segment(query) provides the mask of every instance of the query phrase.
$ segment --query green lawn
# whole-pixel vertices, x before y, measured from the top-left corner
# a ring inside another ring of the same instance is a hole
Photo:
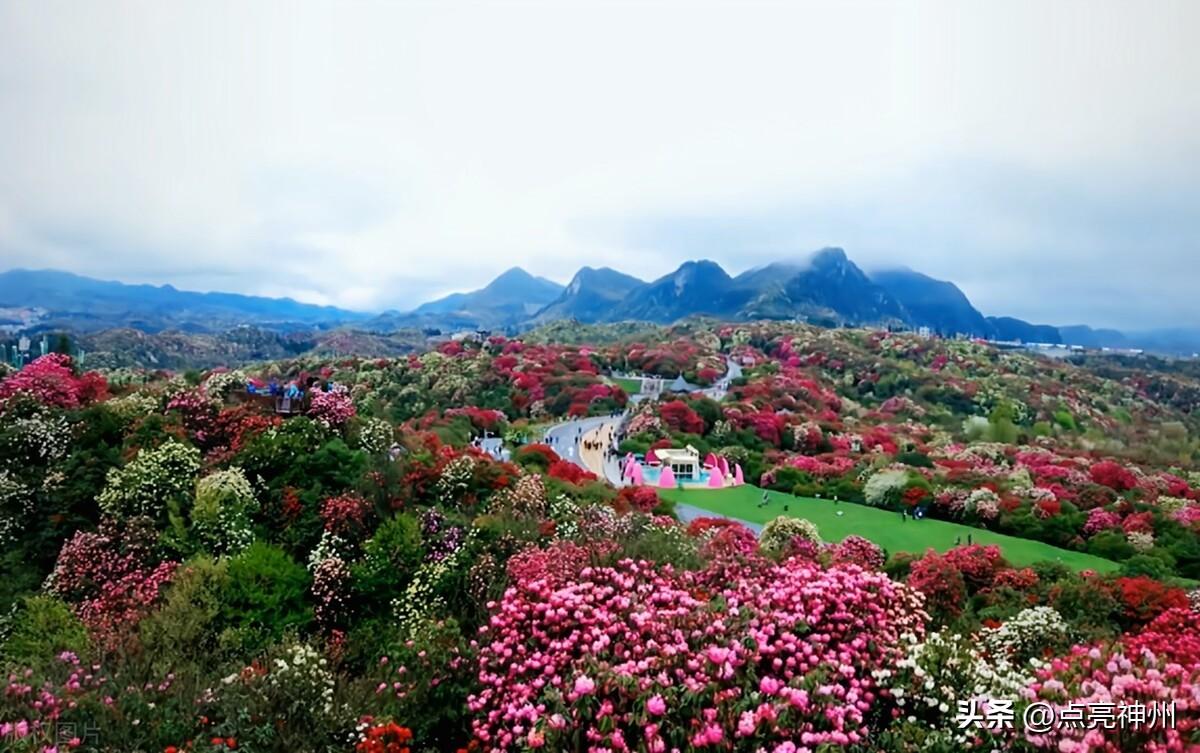
[[[963,525],[931,519],[902,521],[899,513],[847,502],[835,505],[831,500],[797,497],[771,490],[769,506],[760,509],[762,489],[749,485],[718,490],[658,490],[663,497],[724,516],[756,523],[765,523],[782,514],[784,505],[790,506],[787,515],[806,518],[817,525],[824,540],[839,541],[846,536],[856,534],[877,543],[891,553],[903,551],[920,553],[931,547],[942,552],[953,547],[958,538],[965,545],[969,534],[974,543],[999,545],[1005,558],[1013,565],[1026,566],[1038,561],[1059,561],[1076,570],[1092,569],[1098,572],[1115,572],[1119,566],[1114,562],[1091,555],[1063,549],[1039,542],[1005,535]]]
[[[633,378],[613,377],[609,379],[623,389],[627,394],[632,395],[640,393],[642,380]]]

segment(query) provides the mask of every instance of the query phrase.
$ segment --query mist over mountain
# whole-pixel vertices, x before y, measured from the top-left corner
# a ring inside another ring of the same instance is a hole
[[[902,266],[865,273],[841,248],[825,248],[807,256],[768,264],[733,276],[712,260],[685,261],[673,272],[648,282],[610,268],[582,267],[566,286],[514,266],[482,288],[448,295],[407,310],[371,314],[265,297],[181,291],[170,286],[132,285],[96,280],[65,272],[14,270],[0,274],[0,325],[10,332],[132,330],[153,333],[165,331],[213,335],[243,324],[282,332],[342,328],[378,337],[401,331],[432,334],[479,329],[513,333],[558,320],[598,323],[640,321],[667,324],[699,314],[735,322],[765,319],[798,320],[825,326],[880,326],[929,330],[935,334],[1027,343],[1058,344],[1088,348],[1145,349],[1163,353],[1189,355],[1200,349],[1200,330],[1185,328],[1134,332],[1032,323],[1006,315],[984,316],[956,285]]]

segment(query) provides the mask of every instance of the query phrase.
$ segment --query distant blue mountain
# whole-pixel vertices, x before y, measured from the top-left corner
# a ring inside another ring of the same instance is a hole
[[[216,331],[238,324],[289,325],[316,326],[358,321],[366,318],[365,314],[332,307],[301,303],[289,298],[272,298],[225,293],[207,293],[178,290],[172,286],[135,285],[99,280],[62,271],[13,269],[0,274],[0,307],[40,307],[51,312],[46,326],[60,326],[80,330],[93,330],[114,327],[130,327],[151,332],[171,328],[196,331]]]
[[[953,283],[935,279],[907,268],[897,268],[872,273],[871,278],[898,301],[905,309],[913,322],[947,336],[962,334],[984,337],[993,335],[993,326],[971,303],[963,292]]]
[[[1067,344],[1091,348],[1140,349],[1163,354],[1190,355],[1200,350],[1200,329],[1184,327],[1136,332],[1093,328],[1083,325],[1056,327],[1003,316],[984,317],[956,285],[903,267],[866,274],[840,248],[827,248],[795,261],[776,262],[732,277],[717,263],[706,260],[685,262],[672,272],[648,283],[609,268],[582,267],[567,287],[517,268],[509,269],[480,290],[452,294],[405,312],[391,311],[375,315],[281,299],[231,294],[181,291],[171,286],[135,285],[102,281],[61,271],[12,270],[0,274],[0,308],[39,307],[49,312],[31,330],[73,329],[87,332],[122,327],[148,332],[171,329],[194,333],[217,332],[245,323],[280,331],[330,328],[346,324],[378,334],[413,329],[449,331],[471,328],[517,331],[562,318],[589,323],[634,320],[668,323],[699,314],[734,321],[782,319],[837,325],[924,327],[944,336],[961,335],[1027,343]],[[11,330],[25,313],[0,314],[0,324]]]

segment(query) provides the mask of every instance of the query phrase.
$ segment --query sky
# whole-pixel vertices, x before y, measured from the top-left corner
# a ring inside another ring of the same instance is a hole
[[[1200,325],[1200,59],[1198,2],[852,2],[456,2],[0,2],[0,267],[55,268],[108,279],[296,298],[361,310],[406,309],[451,291],[476,288],[512,265],[565,283],[579,267],[605,265],[652,280],[689,259],[712,258],[734,273],[772,261],[801,259],[823,246],[841,246],[864,270],[903,265],[958,284],[984,314],[1132,329]]]

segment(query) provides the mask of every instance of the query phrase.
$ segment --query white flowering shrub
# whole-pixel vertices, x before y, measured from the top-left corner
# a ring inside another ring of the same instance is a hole
[[[999,514],[1000,497],[995,492],[987,488],[980,488],[972,491],[965,502],[965,510],[978,516],[983,519],[988,520],[996,518]]]
[[[809,541],[815,544],[821,543],[818,527],[807,519],[784,516],[780,516],[765,524],[760,536],[760,545],[765,551],[774,552],[783,551],[794,539],[799,538]]]
[[[297,643],[287,647],[274,659],[267,676],[266,684],[276,706],[286,699],[286,706],[309,713],[321,714],[327,717],[332,715],[335,678],[325,658],[311,644]]]
[[[110,469],[105,486],[98,498],[98,502],[104,514],[120,519],[146,515],[155,517],[166,508],[169,502],[183,498],[192,489],[193,481],[201,465],[201,454],[197,448],[170,439],[158,448],[141,450],[133,460],[123,467]]]
[[[1016,665],[1004,658],[989,657],[979,651],[974,637],[947,631],[929,633],[922,643],[913,635],[906,636],[906,655],[892,668],[880,668],[871,672],[878,683],[892,697],[907,722],[925,727],[931,733],[925,745],[933,743],[964,748],[977,733],[976,729],[960,730],[955,720],[958,704],[976,698],[1017,700],[1022,689],[1033,680],[1036,664]]]
[[[242,550],[252,542],[251,515],[257,507],[253,489],[241,468],[220,470],[202,478],[197,482],[192,514],[193,529],[206,549],[216,554],[235,553]]]
[[[33,409],[32,413],[15,417],[9,414],[4,417],[6,439],[16,456],[23,456],[32,462],[45,465],[56,462],[66,456],[71,436],[69,423],[64,415],[54,415],[40,406]]]
[[[426,561],[417,569],[402,596],[392,600],[392,608],[402,635],[412,638],[433,626],[435,616],[444,612],[446,605],[444,598],[437,594],[437,589],[445,578],[461,565],[476,538],[476,529],[471,529],[461,546],[441,559]]]
[[[34,496],[31,490],[7,470],[0,470],[0,547],[8,546],[16,541],[17,535],[34,511]]]
[[[1014,664],[1023,664],[1042,655],[1045,649],[1061,649],[1070,644],[1070,628],[1061,615],[1052,607],[1038,606],[1025,609],[996,628],[984,628],[980,635],[980,643],[989,656],[1005,658]]]
[[[451,504],[455,504],[461,501],[469,489],[474,470],[475,459],[467,455],[460,455],[449,462],[443,470],[436,483],[436,491],[443,501]]]
[[[365,418],[358,429],[358,441],[360,448],[371,454],[382,454],[390,449],[394,441],[395,436],[393,426],[387,420],[376,418]]]
[[[239,370],[230,370],[211,373],[202,384],[202,388],[207,395],[216,399],[223,399],[235,390],[246,387],[247,379],[245,373]]]
[[[1154,547],[1155,541],[1153,533],[1146,531],[1131,531],[1126,534],[1126,538],[1131,547],[1138,552],[1146,552],[1150,550]]]
[[[156,413],[160,408],[160,400],[154,395],[143,392],[134,392],[126,395],[108,400],[103,404],[106,409],[110,411],[123,421],[130,422]]]
[[[334,558],[346,560],[350,559],[352,548],[348,541],[334,533],[323,529],[319,542],[310,553],[307,562],[307,568],[311,574],[319,564],[325,560]]]
[[[863,489],[865,501],[869,504],[876,506],[887,506],[898,502],[905,486],[908,482],[908,471],[896,469],[884,469],[875,473],[868,478]]]

